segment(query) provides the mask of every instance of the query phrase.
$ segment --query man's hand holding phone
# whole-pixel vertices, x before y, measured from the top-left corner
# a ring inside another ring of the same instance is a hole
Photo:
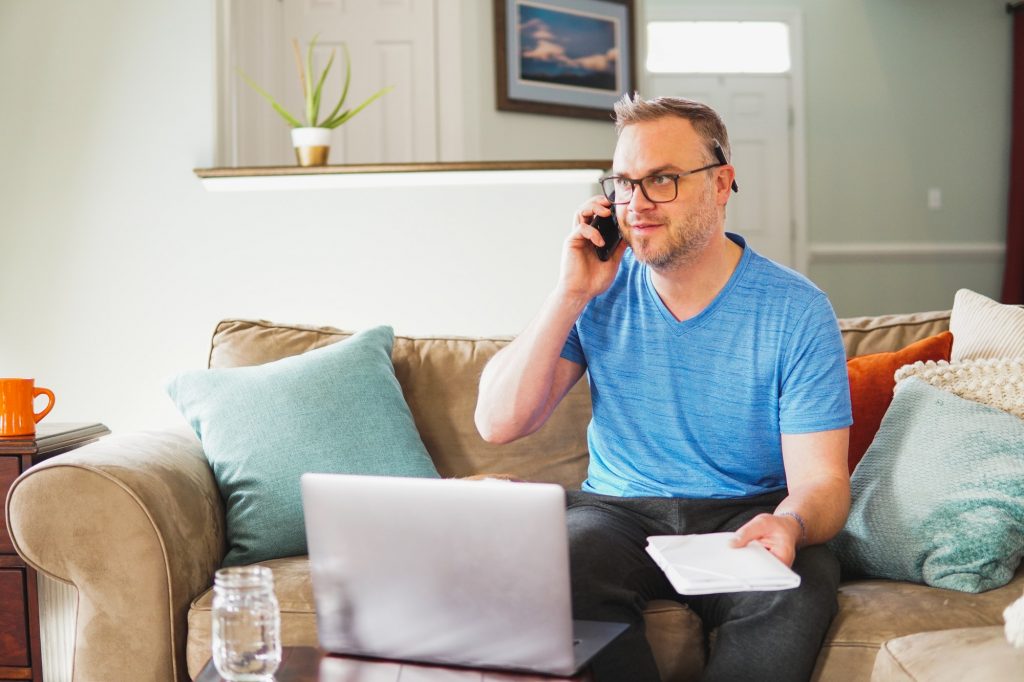
[[[595,250],[600,261],[606,261],[610,259],[611,255],[615,250],[621,240],[621,236],[616,215],[614,208],[612,208],[610,214],[606,216],[598,214],[593,216],[589,224],[598,230],[603,240],[604,245],[595,245]]]
[[[565,293],[590,299],[606,291],[614,279],[626,246],[621,239],[613,207],[608,199],[601,194],[585,202],[576,213],[572,232],[566,242],[563,254],[560,285]]]

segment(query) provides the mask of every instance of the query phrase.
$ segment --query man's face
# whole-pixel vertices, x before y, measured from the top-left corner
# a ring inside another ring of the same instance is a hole
[[[724,224],[724,208],[729,189],[713,170],[679,178],[677,199],[664,203],[653,203],[644,196],[639,187],[635,187],[631,202],[616,208],[622,234],[638,260],[658,269],[672,268],[692,261],[702,252],[714,235],[721,232]],[[678,174],[708,165],[706,146],[687,120],[674,117],[628,125],[621,131],[614,155],[613,174],[638,180],[649,175],[664,174]]]

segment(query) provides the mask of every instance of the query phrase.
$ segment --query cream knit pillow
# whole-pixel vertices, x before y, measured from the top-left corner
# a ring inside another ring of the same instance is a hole
[[[918,362],[900,368],[895,374],[896,384],[895,391],[900,391],[902,382],[911,377],[916,377],[935,387],[952,393],[963,398],[1009,412],[1024,420],[1024,357],[1014,358],[967,360],[959,362],[934,361]]]
[[[952,362],[969,359],[1013,357],[1024,357],[1024,309],[1016,306],[1001,304],[985,296],[967,289],[961,289],[956,293],[950,320],[950,330],[954,336],[951,357]]]

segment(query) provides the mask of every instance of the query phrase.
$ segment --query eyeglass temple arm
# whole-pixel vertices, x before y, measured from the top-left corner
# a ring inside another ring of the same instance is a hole
[[[714,153],[718,161],[723,165],[728,165],[728,161],[725,156],[724,152],[719,142],[715,139],[714,144]],[[734,179],[731,187],[733,192],[738,193],[739,189],[735,179]]]

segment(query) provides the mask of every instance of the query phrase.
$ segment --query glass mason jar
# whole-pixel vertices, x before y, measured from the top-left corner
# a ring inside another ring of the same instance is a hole
[[[274,592],[272,570],[262,566],[222,568],[215,573],[214,596],[212,610],[212,653],[216,669],[223,679],[237,682],[260,682],[272,679],[280,664],[282,655],[279,605]]]

